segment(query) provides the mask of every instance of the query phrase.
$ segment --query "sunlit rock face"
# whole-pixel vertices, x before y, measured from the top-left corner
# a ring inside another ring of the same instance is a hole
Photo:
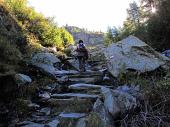
[[[112,75],[116,77],[118,77],[118,75],[127,71],[128,70],[135,70],[142,73],[143,72],[152,71],[167,64],[167,62],[170,60],[167,57],[157,52],[151,47],[144,42],[133,36],[129,36],[128,38],[124,39],[121,41],[120,42],[111,44],[105,51],[105,55],[107,62],[108,68]]]

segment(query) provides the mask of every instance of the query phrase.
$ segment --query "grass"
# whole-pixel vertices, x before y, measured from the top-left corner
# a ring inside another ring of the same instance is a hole
[[[119,81],[120,81],[121,84],[125,84],[123,83],[129,84],[140,85],[141,92],[143,97],[143,101],[141,103],[140,107],[137,112],[132,112],[129,114],[124,118],[122,118],[121,123],[122,126],[130,126],[143,127],[147,126],[149,127],[164,126],[168,126],[169,124],[170,109],[170,71],[168,71],[156,70],[156,71],[139,75],[128,74],[121,77]]]
[[[93,112],[92,113],[91,112],[87,118],[87,127],[104,127],[104,126],[101,120],[97,114]]]
[[[60,121],[60,122],[58,126],[59,127],[75,127],[76,123],[76,120],[74,119],[69,118],[71,119],[67,118],[66,118],[61,120]]]
[[[22,56],[17,46],[4,37],[2,36],[0,36],[0,52],[1,50],[0,57],[0,72],[4,72],[14,70],[16,70],[18,66],[17,64],[19,63],[22,58]]]

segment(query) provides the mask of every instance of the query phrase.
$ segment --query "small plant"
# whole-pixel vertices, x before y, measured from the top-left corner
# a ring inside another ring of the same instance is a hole
[[[5,38],[1,36],[0,37],[0,52],[1,50],[0,57],[0,71],[5,71],[14,70],[16,69],[18,65],[17,65],[21,59],[22,57],[22,56],[19,50],[15,44],[10,44],[13,42],[11,42]]]
[[[104,127],[104,126],[101,120],[97,114],[93,112],[93,113],[90,114],[87,119],[87,127]]]

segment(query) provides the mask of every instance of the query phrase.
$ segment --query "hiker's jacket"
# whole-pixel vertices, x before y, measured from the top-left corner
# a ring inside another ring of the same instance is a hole
[[[88,57],[88,52],[84,44],[83,43],[79,43],[77,46],[76,50],[77,54],[77,56]],[[86,57],[86,59],[87,59],[87,58]]]

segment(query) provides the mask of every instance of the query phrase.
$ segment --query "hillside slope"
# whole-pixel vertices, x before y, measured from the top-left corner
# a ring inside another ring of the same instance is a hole
[[[103,43],[104,39],[104,33],[100,32],[92,32],[82,29],[78,27],[72,26],[65,26],[66,29],[71,33],[74,38],[75,42],[78,42],[79,39],[81,39],[86,43],[84,44],[90,45],[94,45]]]

